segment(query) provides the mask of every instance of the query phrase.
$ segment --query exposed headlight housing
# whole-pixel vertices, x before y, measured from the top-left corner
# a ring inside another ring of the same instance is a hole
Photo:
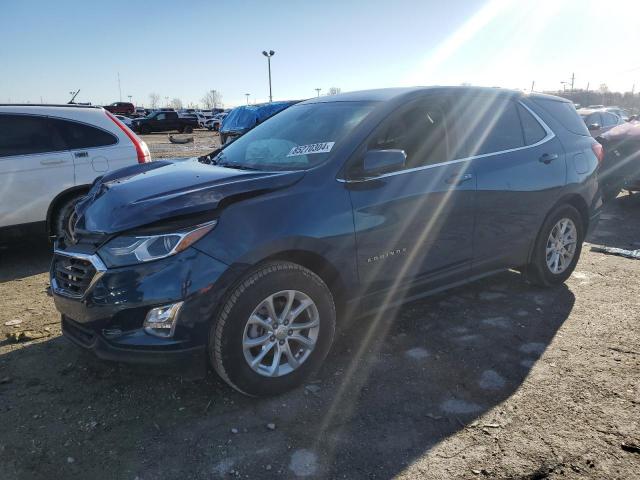
[[[120,236],[113,239],[100,249],[98,253],[108,267],[117,267],[142,263],[160,259],[179,253],[195,243],[215,227],[218,221],[213,221],[190,228],[170,233],[147,235],[139,235],[133,234]]]

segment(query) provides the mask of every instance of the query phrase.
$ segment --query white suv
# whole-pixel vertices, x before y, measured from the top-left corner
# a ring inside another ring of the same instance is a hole
[[[150,161],[150,153],[145,143],[110,113],[100,107],[65,105],[18,105],[6,104],[0,106],[0,239],[34,229],[52,236],[59,236],[72,227],[73,210],[76,201],[87,192],[95,178],[115,169]]]

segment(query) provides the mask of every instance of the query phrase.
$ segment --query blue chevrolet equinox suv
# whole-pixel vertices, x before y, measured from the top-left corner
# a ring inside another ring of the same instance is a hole
[[[65,336],[104,359],[163,365],[206,360],[229,385],[248,395],[271,395],[296,387],[323,362],[332,345],[337,319],[354,318],[366,323],[371,313],[507,269],[518,269],[531,283],[549,287],[565,281],[576,266],[586,232],[596,224],[602,202],[596,175],[602,151],[569,101],[551,96],[472,87],[423,87],[364,91],[307,100],[280,112],[227,146],[203,157],[178,161],[160,161],[128,167],[102,176],[76,208],[77,219],[72,234],[57,243],[51,270],[51,286]]]

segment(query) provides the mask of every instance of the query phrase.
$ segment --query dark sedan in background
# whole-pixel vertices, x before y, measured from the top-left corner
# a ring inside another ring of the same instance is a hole
[[[631,191],[640,191],[640,121],[634,120],[615,127],[597,138],[602,145],[605,153],[599,176],[604,197],[608,200],[614,198],[624,189]]]

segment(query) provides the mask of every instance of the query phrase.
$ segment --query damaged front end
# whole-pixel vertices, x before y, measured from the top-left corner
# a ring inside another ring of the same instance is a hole
[[[51,287],[56,307],[62,314],[63,333],[75,343],[106,359],[147,363],[175,362],[178,357],[189,360],[202,355],[207,336],[207,320],[216,307],[220,293],[216,283],[229,269],[227,264],[194,247],[199,240],[215,231],[221,213],[227,205],[291,185],[304,176],[303,172],[262,172],[220,167],[190,159],[180,162],[162,161],[126,168],[104,176],[93,185],[89,193],[76,207],[77,218],[73,238],[58,239],[51,268]]]

